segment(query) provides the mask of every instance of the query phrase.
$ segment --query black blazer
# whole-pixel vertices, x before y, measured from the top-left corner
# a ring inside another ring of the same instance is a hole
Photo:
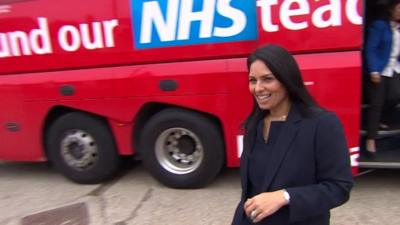
[[[269,217],[257,224],[285,225],[289,224],[294,225],[322,225],[329,224],[330,209],[345,203],[348,199],[353,183],[348,150],[343,129],[339,120],[334,113],[318,110],[311,117],[306,117],[301,114],[297,106],[294,103],[275,143],[271,163],[267,166],[262,189],[267,192],[286,189],[290,196],[290,204],[285,206]],[[249,142],[245,141],[243,153],[241,157],[241,173],[242,195],[234,216],[232,225],[241,225],[242,218],[246,216],[243,209],[243,205],[247,198],[248,176],[248,155],[253,146],[254,141]],[[250,133],[244,140],[254,140],[254,133]]]

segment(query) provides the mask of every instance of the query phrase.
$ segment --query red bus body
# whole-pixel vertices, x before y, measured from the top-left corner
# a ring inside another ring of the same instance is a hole
[[[257,0],[252,2],[255,11],[247,14],[256,18],[256,37],[243,40],[180,44],[178,39],[174,46],[138,47],[135,43],[137,29],[132,18],[136,10],[132,0],[88,0],[84,1],[70,0],[29,0],[0,2],[0,158],[4,160],[27,161],[42,161],[47,159],[44,143],[45,130],[63,109],[84,112],[105,118],[110,128],[120,155],[133,155],[137,152],[135,138],[143,121],[143,109],[156,106],[182,108],[207,115],[215,119],[220,126],[225,147],[225,166],[238,167],[241,150],[241,123],[248,114],[252,106],[252,98],[248,92],[245,59],[255,48],[270,43],[278,44],[290,50],[295,56],[301,69],[305,83],[313,95],[322,106],[337,113],[343,124],[351,154],[353,168],[356,173],[359,141],[361,92],[361,56],[360,51],[362,42],[361,1],[355,0],[329,1],[284,0],[280,1]],[[178,84],[176,89],[167,91],[160,89],[160,81],[173,80]],[[228,14],[217,7],[230,1],[215,0],[215,18]],[[61,90],[66,86],[73,87],[75,94],[63,95]],[[97,42],[91,45],[83,41],[85,37],[92,40],[97,36]]]

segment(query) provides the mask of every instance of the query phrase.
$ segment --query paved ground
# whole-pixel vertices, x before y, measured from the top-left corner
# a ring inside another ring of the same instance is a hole
[[[67,180],[45,164],[15,163],[0,163],[0,225],[125,225],[226,225],[230,224],[233,212],[238,200],[240,190],[238,169],[224,170],[215,182],[206,188],[198,190],[177,190],[166,188],[157,182],[138,164],[126,169],[121,176],[106,184],[98,185],[77,185]],[[333,210],[332,225],[400,225],[400,170],[380,170],[356,178],[357,184],[352,194],[351,200],[345,205]]]

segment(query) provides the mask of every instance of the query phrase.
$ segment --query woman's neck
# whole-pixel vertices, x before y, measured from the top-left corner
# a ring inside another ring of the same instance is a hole
[[[284,101],[284,102],[276,107],[270,110],[269,116],[271,120],[286,120],[286,118],[289,112],[291,106],[291,102],[289,101]]]

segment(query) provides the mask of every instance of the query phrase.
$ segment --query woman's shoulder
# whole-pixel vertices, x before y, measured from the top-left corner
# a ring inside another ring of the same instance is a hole
[[[310,120],[314,121],[318,123],[322,122],[326,122],[330,123],[331,122],[335,122],[339,120],[336,114],[336,113],[320,107],[311,107],[313,108],[309,108],[308,116],[306,118]]]
[[[308,119],[315,119],[328,112],[327,111],[327,110],[318,106],[302,106],[304,107],[300,107],[300,111],[303,117],[303,118]]]
[[[326,110],[321,110],[315,117],[315,121],[317,129],[318,130],[328,130],[335,129],[333,130],[340,129],[341,129],[342,125],[342,124],[339,118],[335,112],[330,111]]]

